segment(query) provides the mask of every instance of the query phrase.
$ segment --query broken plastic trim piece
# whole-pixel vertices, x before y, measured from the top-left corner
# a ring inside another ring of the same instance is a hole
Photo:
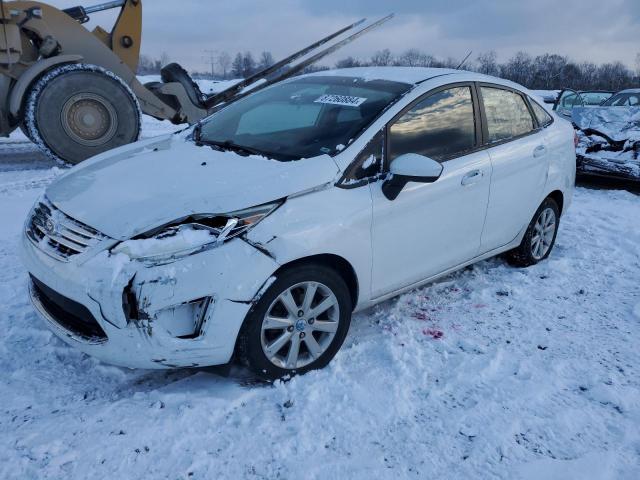
[[[177,338],[188,340],[193,339],[199,338],[202,334],[204,325],[205,325],[209,310],[209,309],[213,307],[214,302],[211,296],[205,298],[191,301],[186,304],[199,304],[198,314],[195,320],[194,325],[194,330],[192,334],[179,336]]]
[[[229,218],[226,223],[226,224],[219,234],[216,241],[216,245],[219,246],[223,244],[234,229],[235,229],[239,222],[239,218]]]
[[[127,321],[137,321],[142,319],[140,313],[137,297],[134,290],[134,285],[135,276],[131,278],[131,279],[123,291],[122,299],[123,309],[124,314]]]

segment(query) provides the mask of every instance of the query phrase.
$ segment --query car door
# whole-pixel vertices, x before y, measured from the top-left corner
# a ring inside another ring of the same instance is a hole
[[[452,84],[426,94],[391,121],[386,128],[385,169],[402,154],[419,154],[440,162],[443,168],[441,176],[433,183],[409,182],[394,200],[389,200],[385,195],[382,181],[370,184],[373,208],[372,235],[372,297],[377,298],[421,281],[472,259],[478,253],[488,199],[491,170],[488,154],[480,149],[480,125],[479,108],[472,84]]]
[[[580,93],[572,89],[563,89],[560,93],[552,109],[558,114],[571,121],[573,108],[585,106],[585,102]]]
[[[484,253],[505,245],[513,241],[528,224],[540,202],[548,174],[549,162],[549,149],[544,130],[532,113],[528,101],[522,93],[502,86],[483,84],[478,87],[484,119],[484,133],[492,166],[491,188],[484,231],[482,235],[481,250]]]

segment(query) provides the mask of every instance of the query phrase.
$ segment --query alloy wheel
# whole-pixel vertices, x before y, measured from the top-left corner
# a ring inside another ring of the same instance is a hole
[[[534,226],[534,234],[531,240],[531,254],[535,260],[541,260],[549,251],[554,239],[556,227],[556,215],[552,208],[545,208],[538,217]]]
[[[329,347],[337,332],[340,319],[340,310],[337,298],[330,288],[321,283],[308,281],[293,285],[278,295],[268,308],[261,325],[261,343],[263,352],[272,364],[285,369],[299,369],[318,359]]]

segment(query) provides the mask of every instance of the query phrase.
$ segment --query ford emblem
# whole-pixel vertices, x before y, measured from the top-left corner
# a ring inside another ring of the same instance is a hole
[[[46,219],[44,226],[46,232],[50,235],[54,235],[56,232],[56,226],[54,222],[50,219]]]

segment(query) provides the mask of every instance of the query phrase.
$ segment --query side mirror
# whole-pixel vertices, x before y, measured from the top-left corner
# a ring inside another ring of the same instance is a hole
[[[407,183],[411,182],[430,183],[434,182],[440,178],[444,167],[438,162],[428,157],[413,153],[398,156],[391,164],[390,169],[391,177],[382,184],[382,191],[388,200],[395,200]]]

